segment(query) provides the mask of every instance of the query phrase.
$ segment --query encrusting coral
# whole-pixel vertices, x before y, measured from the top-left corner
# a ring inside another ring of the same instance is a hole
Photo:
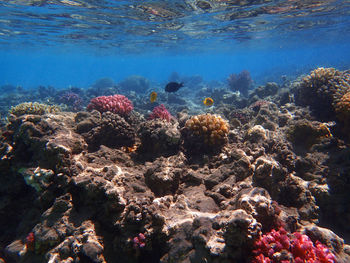
[[[214,115],[210,114],[204,114],[198,115],[192,117],[186,121],[184,130],[185,136],[185,148],[190,149],[188,148],[196,149],[193,144],[197,144],[198,149],[206,151],[211,151],[221,147],[227,142],[227,137],[229,130],[229,126],[228,122],[219,116]]]
[[[43,115],[47,113],[53,113],[60,112],[61,108],[60,107],[56,105],[52,105],[44,104],[36,102],[27,102],[19,104],[16,106],[12,107],[9,111],[10,114],[13,114],[17,116],[25,115],[26,114]]]

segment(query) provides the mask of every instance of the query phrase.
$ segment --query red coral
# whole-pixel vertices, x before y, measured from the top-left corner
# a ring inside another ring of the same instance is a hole
[[[25,242],[26,248],[30,251],[34,251],[35,249],[35,236],[33,232],[30,232],[27,236]]]
[[[161,104],[153,109],[152,113],[149,115],[148,119],[154,119],[158,118],[163,119],[169,122],[171,122],[170,121],[172,117],[170,113],[168,111],[163,104]]]
[[[289,262],[302,263],[306,262],[311,263],[333,263],[337,262],[334,254],[324,245],[317,241],[316,242],[316,247],[307,235],[303,235],[297,232],[290,234],[283,228],[281,227],[278,231],[274,230],[264,235],[258,240],[255,243],[255,250],[253,250],[254,258],[251,263],[266,263]]]
[[[132,103],[129,99],[122,95],[118,95],[106,96],[102,96],[91,99],[90,103],[87,107],[88,110],[97,110],[102,113],[102,112],[106,112],[108,111],[122,115],[126,115],[132,111],[133,107]]]

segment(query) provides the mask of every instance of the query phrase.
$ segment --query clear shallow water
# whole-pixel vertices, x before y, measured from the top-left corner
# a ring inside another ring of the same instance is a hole
[[[21,85],[25,87],[33,87],[37,85],[52,85],[61,89],[68,85],[87,86],[99,78],[109,76],[117,81],[133,74],[142,75],[156,81],[165,81],[171,72],[176,71],[184,75],[200,75],[207,80],[215,79],[220,80],[224,79],[231,73],[247,69],[259,84],[272,80],[278,81],[281,75],[286,74],[295,76],[318,66],[333,66],[341,69],[349,67],[350,55],[348,51],[350,36],[350,1],[218,1],[73,1],[69,0],[55,1],[0,1],[0,57],[2,62],[0,66],[1,77],[0,85],[7,84]]]

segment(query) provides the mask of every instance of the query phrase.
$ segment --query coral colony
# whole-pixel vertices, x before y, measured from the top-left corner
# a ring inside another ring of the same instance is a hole
[[[318,241],[314,244],[307,235],[300,234],[299,232],[295,232],[292,234],[288,233],[282,226],[278,231],[274,230],[262,236],[255,243],[255,248],[253,252],[255,256],[251,263],[288,263],[293,262],[298,263],[302,263],[306,262],[311,263],[335,263],[336,261],[335,255],[331,253],[327,247]]]
[[[102,113],[102,112],[106,112],[108,111],[122,115],[126,115],[130,113],[133,109],[133,106],[131,101],[123,95],[120,95],[116,94],[118,95],[106,96],[102,96],[91,99],[90,103],[87,107],[87,110],[97,110]]]
[[[71,92],[65,92],[62,96],[61,94],[60,101],[63,103],[72,108],[73,111],[77,111],[82,109],[83,103],[82,99],[77,93]]]
[[[170,122],[172,117],[171,115],[163,104],[161,104],[153,109],[152,113],[150,114],[148,118],[149,120],[156,119],[162,119],[167,121]]]
[[[138,236],[134,237],[133,240],[133,248],[135,249],[144,248],[146,244],[146,242],[145,244],[146,238],[143,233],[139,233]]]

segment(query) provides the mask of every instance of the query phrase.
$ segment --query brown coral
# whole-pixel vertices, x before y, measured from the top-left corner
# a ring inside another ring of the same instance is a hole
[[[218,148],[224,145],[227,141],[227,137],[229,130],[229,126],[228,122],[219,116],[213,115],[211,114],[195,115],[188,120],[187,120],[185,125],[185,129],[187,133],[185,137],[185,145],[187,149],[192,148],[192,150],[196,148],[204,151],[209,152]],[[197,144],[196,146],[193,144]]]
[[[300,84],[300,86],[297,90],[295,97],[296,103],[306,106],[310,106],[310,107],[314,114],[322,120],[334,120],[334,108],[336,104],[341,98],[350,88],[350,73],[347,71],[339,71],[333,68],[321,68],[314,69],[309,75],[304,78]]]
[[[344,125],[343,130],[345,134],[349,134],[350,128],[350,91],[349,91],[336,103],[335,108],[336,113],[337,117],[342,124]]]
[[[339,120],[346,122],[349,122],[350,118],[350,91],[343,96],[342,96],[340,100],[336,103],[335,108],[336,113]]]

